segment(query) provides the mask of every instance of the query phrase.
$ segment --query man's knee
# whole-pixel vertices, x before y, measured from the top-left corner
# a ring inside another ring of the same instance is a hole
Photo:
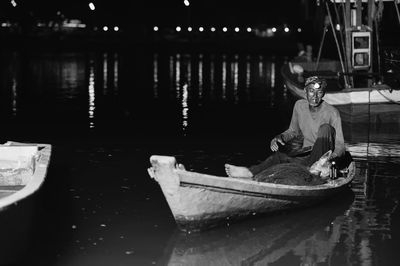
[[[325,123],[326,124],[322,124],[319,128],[317,136],[320,137],[331,135],[335,135],[335,128],[333,127],[329,124]]]

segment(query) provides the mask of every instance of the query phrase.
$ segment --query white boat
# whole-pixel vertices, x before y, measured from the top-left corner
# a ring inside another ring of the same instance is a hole
[[[319,76],[327,79],[328,85],[324,100],[331,105],[378,104],[400,104],[400,79],[399,66],[384,70],[380,62],[381,53],[379,36],[376,31],[383,15],[383,1],[392,8],[393,3],[397,9],[398,2],[391,0],[378,1],[372,0],[365,1],[343,0],[332,0],[321,3],[326,18],[321,41],[317,57],[313,57],[310,49],[306,52],[302,51],[301,55],[284,64],[280,71],[286,88],[299,98],[304,98],[305,94],[303,89],[306,78],[310,76]],[[321,54],[327,32],[334,37],[338,60],[328,59],[322,59]],[[363,18],[363,10],[368,14],[364,14],[368,19]],[[392,58],[391,62],[400,62]],[[398,17],[400,24],[400,13]]]
[[[8,142],[0,146],[0,211],[15,203],[22,200],[36,192],[42,185],[45,179],[50,160],[51,152],[51,144],[36,144],[13,142]]]

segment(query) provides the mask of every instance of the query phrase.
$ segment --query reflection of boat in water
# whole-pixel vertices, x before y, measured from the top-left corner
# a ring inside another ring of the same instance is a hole
[[[149,170],[149,175],[158,182],[173,214],[176,222],[182,231],[204,229],[247,217],[313,205],[336,195],[344,190],[348,190],[348,186],[354,177],[355,171],[355,162],[350,164],[344,176],[319,185],[307,186],[301,186],[259,182],[252,180],[216,176],[187,171],[176,166],[176,158],[167,156],[152,156],[150,159],[152,166]]]
[[[339,216],[343,215],[353,201],[354,197],[353,193],[349,192],[339,199],[331,200],[322,205],[316,206],[315,208],[286,213],[265,219],[257,219],[214,230],[192,234],[186,234],[178,231],[173,235],[162,259],[162,265],[266,265],[279,262],[283,265],[299,265],[298,260],[319,262],[326,261],[339,240],[340,235],[339,224],[334,225],[332,222]]]
[[[360,2],[353,1],[333,1],[330,5],[328,0],[323,3],[325,12],[325,24],[321,43],[317,58],[313,59],[309,53],[307,57],[299,57],[283,65],[281,72],[286,87],[297,97],[304,98],[304,80],[309,76],[320,76],[326,78],[328,82],[328,87],[324,100],[330,104],[335,105],[392,103],[395,105],[400,103],[400,73],[396,73],[392,68],[383,70],[380,60],[381,49],[379,45],[380,41],[377,30],[383,14],[383,1],[369,1],[365,3]],[[333,59],[321,59],[321,53],[327,31],[333,35],[339,60]],[[363,16],[363,9],[368,12],[366,20]]]

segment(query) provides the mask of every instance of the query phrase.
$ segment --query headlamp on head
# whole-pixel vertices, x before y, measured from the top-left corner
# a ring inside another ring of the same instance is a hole
[[[325,89],[327,85],[326,80],[318,77],[316,76],[312,76],[308,78],[307,79],[305,83],[305,89],[309,88],[325,90]]]

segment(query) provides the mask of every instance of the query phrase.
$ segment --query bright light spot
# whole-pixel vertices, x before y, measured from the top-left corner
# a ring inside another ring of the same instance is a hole
[[[94,11],[95,10],[95,6],[94,3],[90,2],[89,5],[90,10]]]
[[[336,24],[336,30],[339,31],[340,31],[340,24]]]
[[[15,6],[16,8],[17,4],[15,0],[11,0],[11,4],[12,4],[14,8]]]
[[[239,32],[241,30],[237,27],[235,27],[235,32]]]
[[[227,27],[223,27],[222,31],[223,29],[223,32],[227,32]]]
[[[190,6],[190,2],[188,0],[184,0],[184,4],[186,7]]]
[[[115,32],[119,31],[119,27],[117,26],[115,26],[114,29],[114,31],[117,31]]]
[[[192,31],[192,27],[188,27],[188,31],[191,32]]]
[[[273,31],[275,33],[277,30],[274,26],[272,29],[272,33]]]
[[[154,26],[153,29],[155,32],[159,30],[160,29],[156,26]]]
[[[181,27],[179,26],[177,26],[176,29],[177,32],[180,32],[181,31]]]
[[[247,32],[251,32],[252,30],[249,26],[247,29]]]
[[[284,30],[285,32],[289,32],[289,28],[287,27],[285,27]]]
[[[199,27],[199,31],[202,32],[204,31],[204,28],[203,27]]]
[[[214,32],[215,32],[216,28],[215,30],[215,27],[211,27],[211,31]]]
[[[302,29],[300,28],[297,29],[298,32],[302,32]]]
[[[104,26],[103,29],[103,31],[108,31],[108,27],[106,26]]]

